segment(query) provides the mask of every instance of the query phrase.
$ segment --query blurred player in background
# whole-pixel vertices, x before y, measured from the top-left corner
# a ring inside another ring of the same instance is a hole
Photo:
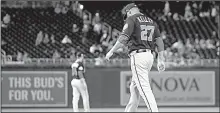
[[[120,35],[118,40],[111,50],[106,54],[106,59],[109,60],[109,59],[113,54],[115,52],[120,48],[126,45],[128,46],[129,50],[129,55],[131,60],[132,80],[130,87],[130,92],[131,94],[129,102],[127,106],[126,107],[125,112],[135,112],[138,106],[140,97],[139,95],[142,95],[141,96],[145,102],[149,111],[152,112],[158,112],[158,108],[156,102],[153,92],[152,92],[148,76],[152,66],[154,60],[152,52],[155,48],[157,45],[158,55],[158,65],[157,63],[158,71],[160,72],[165,70],[164,58],[163,54],[164,48],[163,40],[160,36],[160,34],[158,26],[153,20],[141,13],[140,12],[137,6],[133,3],[132,3],[124,7],[122,11],[125,15],[124,17],[126,23],[125,24],[122,31],[121,35]]]
[[[83,101],[84,111],[86,112],[90,112],[89,96],[87,86],[85,79],[85,72],[84,59],[84,55],[81,53],[77,53],[77,60],[71,65],[72,71],[73,80],[71,82],[72,87],[73,91],[73,98],[72,102],[73,106],[73,112],[79,112],[78,104],[80,96],[81,94]]]

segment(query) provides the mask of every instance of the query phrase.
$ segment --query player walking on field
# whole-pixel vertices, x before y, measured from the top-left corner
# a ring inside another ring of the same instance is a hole
[[[73,80],[71,82],[72,87],[73,91],[73,98],[72,102],[73,106],[73,112],[79,112],[78,105],[79,99],[81,94],[83,101],[84,111],[87,112],[91,111],[90,110],[89,97],[87,86],[85,79],[85,69],[83,61],[84,63],[84,55],[81,53],[77,53],[77,60],[71,65],[72,71]]]
[[[158,27],[156,23],[151,19],[140,12],[137,6],[133,3],[132,3],[124,7],[122,11],[125,15],[124,16],[126,20],[121,35],[120,35],[118,40],[111,50],[106,54],[106,59],[109,60],[109,59],[113,54],[115,52],[120,48],[126,45],[129,49],[129,54],[131,62],[132,77],[132,81],[130,87],[130,92],[131,94],[129,102],[126,107],[125,112],[135,112],[138,106],[140,97],[141,96],[145,102],[149,111],[152,112],[158,112],[158,109],[155,98],[150,85],[148,76],[152,66],[154,58],[151,52],[157,45],[158,53],[158,62],[157,66],[159,72],[165,70],[164,58],[163,54],[164,48],[163,40],[160,36],[160,32]]]

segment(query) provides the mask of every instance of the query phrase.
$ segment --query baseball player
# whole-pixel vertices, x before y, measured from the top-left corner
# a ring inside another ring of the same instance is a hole
[[[81,94],[81,97],[82,95],[84,110],[85,112],[89,112],[90,111],[89,96],[87,86],[85,79],[85,69],[83,61],[84,63],[84,55],[81,53],[77,53],[77,60],[71,65],[72,71],[73,80],[71,82],[72,87],[73,91],[73,98],[72,102],[73,106],[73,112],[79,112],[78,106],[78,102]]]
[[[160,32],[158,26],[153,20],[141,13],[140,12],[138,7],[133,3],[130,4],[129,4],[123,8],[122,13],[124,13],[125,24],[124,26],[121,34],[115,45],[112,48],[106,55],[106,59],[109,60],[109,59],[113,54],[115,52],[120,48],[124,46],[128,46],[129,50],[129,55],[131,62],[132,77],[132,81],[130,87],[131,96],[127,106],[126,107],[125,112],[135,112],[138,106],[140,96],[142,97],[146,104],[149,111],[152,112],[158,112],[158,109],[155,98],[150,85],[148,76],[150,71],[153,64],[153,60],[152,49],[153,51],[157,45],[158,53],[157,61],[158,61],[157,67],[159,72],[164,71],[165,69],[164,58],[163,53],[164,55],[164,46],[162,38],[160,36]]]

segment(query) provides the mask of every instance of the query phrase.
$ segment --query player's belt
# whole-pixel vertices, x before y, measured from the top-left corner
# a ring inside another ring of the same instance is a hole
[[[130,52],[130,55],[133,55],[137,53],[147,52],[151,52],[151,50],[147,49],[141,49],[137,50],[134,50]]]

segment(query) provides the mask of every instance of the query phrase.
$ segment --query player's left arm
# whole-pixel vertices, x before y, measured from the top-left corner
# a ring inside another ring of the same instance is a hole
[[[160,72],[165,70],[165,66],[164,61],[165,61],[164,54],[164,45],[162,37],[160,36],[160,32],[158,27],[156,24],[156,28],[155,35],[156,41],[158,56],[157,60],[158,62],[157,66],[158,68],[159,73]]]
[[[156,35],[155,33],[156,41],[158,56],[158,61],[164,61],[165,60],[164,55],[164,45],[162,37],[160,36],[160,32],[158,26],[156,26],[156,33],[155,31]]]
[[[134,27],[134,21],[128,18],[126,21],[126,23],[123,28],[122,32],[119,37],[117,41],[110,51],[110,52],[114,53],[115,52],[120,48],[125,47],[123,46],[127,45],[128,42],[132,33],[133,33]]]

